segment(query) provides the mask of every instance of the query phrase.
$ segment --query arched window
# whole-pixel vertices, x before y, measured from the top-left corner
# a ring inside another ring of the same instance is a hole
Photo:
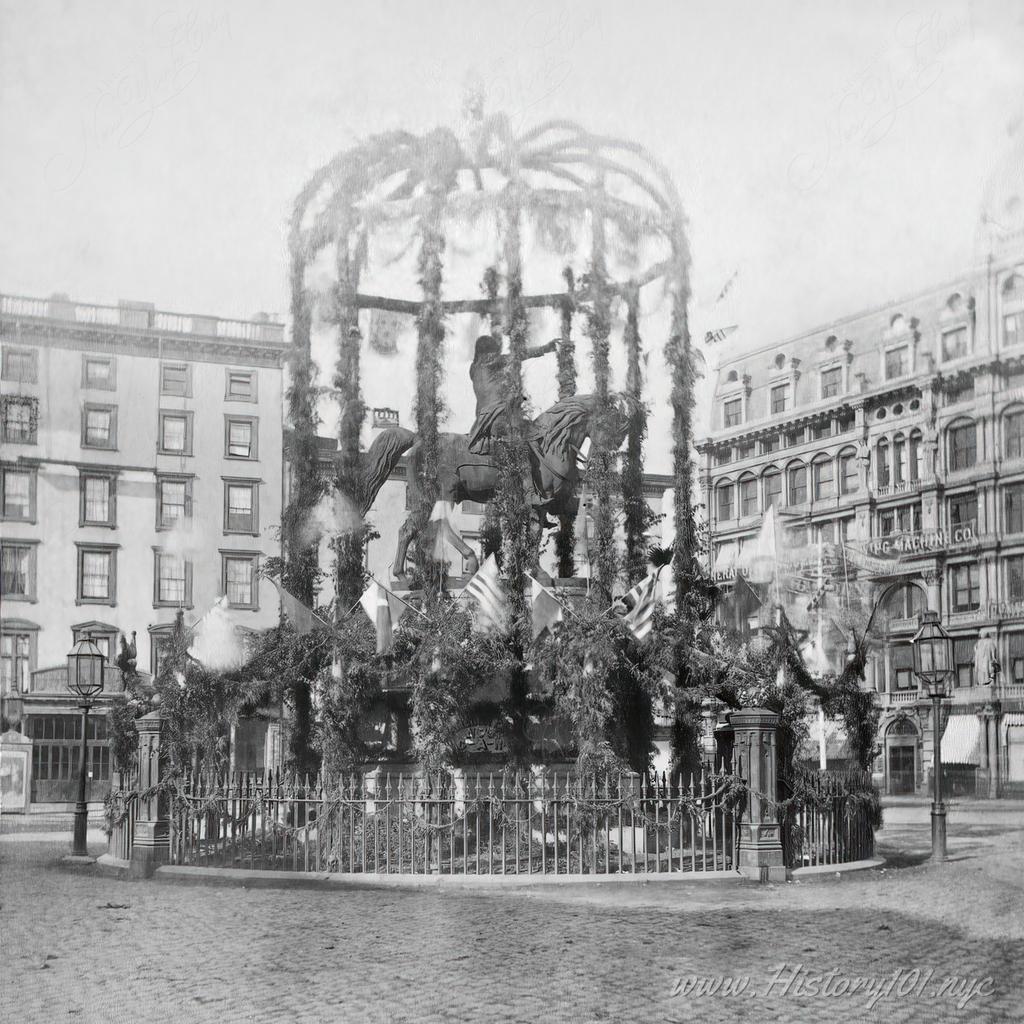
[[[1024,410],[1017,409],[1006,414],[1003,422],[1004,458],[1019,458],[1024,456]]]
[[[889,455],[889,444],[887,438],[883,438],[878,441],[876,448],[876,483],[879,488],[888,487],[891,481]]]
[[[765,510],[773,506],[777,507],[781,504],[782,488],[782,475],[779,470],[772,468],[763,473],[763,484],[764,506]]]
[[[753,475],[741,477],[739,484],[739,511],[741,516],[749,516],[756,515],[758,511],[757,488],[757,481]]]
[[[719,520],[728,520],[733,518],[733,485],[730,483],[725,483],[718,486],[717,491],[717,516]]]
[[[950,470],[960,470],[969,468],[975,464],[977,456],[977,436],[976,426],[973,421],[959,423],[949,429],[948,438],[948,457]]]
[[[813,473],[814,495],[815,500],[825,499],[834,496],[834,481],[835,469],[833,460],[828,457],[816,459],[813,464]]]
[[[907,457],[906,439],[902,433],[898,433],[893,437],[892,458],[894,483],[897,484],[903,483],[908,478],[907,465],[906,461]]]
[[[807,502],[807,476],[806,467],[800,462],[790,467],[788,471],[788,505],[795,505]]]
[[[916,482],[921,479],[923,467],[922,462],[922,434],[920,430],[915,428],[911,432],[909,442],[909,462],[910,480]]]
[[[856,493],[859,488],[859,475],[856,460],[856,452],[849,448],[839,454],[839,492],[843,495]]]
[[[738,379],[738,374],[736,370],[730,370],[727,376],[727,382],[736,382]]]

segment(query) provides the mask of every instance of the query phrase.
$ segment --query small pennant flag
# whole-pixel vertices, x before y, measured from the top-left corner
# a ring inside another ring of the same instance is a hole
[[[738,276],[738,268],[730,277],[724,285],[715,302],[715,304],[722,301],[731,290]]]
[[[705,332],[704,342],[709,345],[719,343],[736,331],[739,325],[730,325]]]
[[[503,626],[506,617],[507,601],[500,581],[498,568],[495,556],[490,554],[478,571],[470,580],[463,591],[476,605],[476,623],[479,629],[484,632]]]
[[[374,580],[360,598],[360,604],[375,626],[377,643],[376,649],[378,654],[390,653],[393,647],[393,637],[394,629],[405,610],[400,601]]]
[[[301,635],[307,634],[317,627],[332,628],[325,622],[311,609],[306,606],[285,589],[275,578],[271,580],[279,595],[282,610],[297,633]]]
[[[529,577],[531,586],[532,628],[532,634],[534,641],[546,629],[553,630],[554,625],[563,620],[563,607],[550,591],[532,577]]]

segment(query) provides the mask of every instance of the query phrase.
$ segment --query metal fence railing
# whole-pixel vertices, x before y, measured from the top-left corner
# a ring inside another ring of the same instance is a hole
[[[577,875],[627,873],[668,874],[735,870],[742,788],[734,776],[709,772],[690,780],[625,775],[583,778],[570,773],[481,775],[465,772],[420,774],[413,777],[382,773],[325,780],[268,772],[186,778],[172,804],[171,859],[176,864],[311,872],[476,875]]]

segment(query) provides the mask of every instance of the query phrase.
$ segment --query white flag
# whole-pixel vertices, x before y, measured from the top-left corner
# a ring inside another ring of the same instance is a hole
[[[531,576],[528,576],[531,586],[532,626],[532,633],[534,641],[546,628],[552,631],[555,624],[563,620],[563,606],[544,586]]]
[[[401,602],[377,582],[373,580],[360,599],[360,604],[376,628],[377,654],[389,654],[392,649],[394,628],[400,619],[405,609]]]

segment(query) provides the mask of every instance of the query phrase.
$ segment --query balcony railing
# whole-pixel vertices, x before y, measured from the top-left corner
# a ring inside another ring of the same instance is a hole
[[[284,344],[284,325],[266,320],[239,320],[189,314],[182,314],[124,305],[113,306],[78,302],[59,297],[46,299],[4,295],[0,295],[0,315],[27,318],[56,320],[79,324],[125,328],[136,330],[205,337],[259,344]]]
[[[31,673],[30,684],[30,692],[36,694],[69,694],[68,683],[68,669],[67,664],[36,670]],[[107,662],[104,672],[104,693],[121,693],[124,689],[121,672],[114,666]]]

